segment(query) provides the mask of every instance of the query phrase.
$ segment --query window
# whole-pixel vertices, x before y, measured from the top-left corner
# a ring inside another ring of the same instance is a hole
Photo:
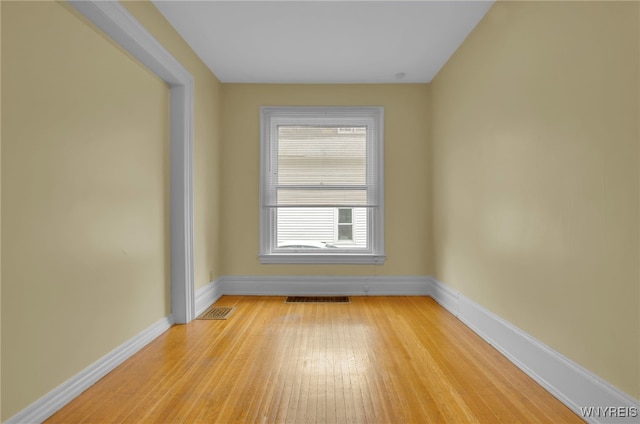
[[[376,107],[350,108],[346,107],[261,107],[261,147],[260,258],[263,263],[380,263],[384,260],[383,235],[383,109]]]
[[[339,242],[348,241],[354,241],[353,226],[353,208],[337,208],[338,215],[337,230],[337,238]]]

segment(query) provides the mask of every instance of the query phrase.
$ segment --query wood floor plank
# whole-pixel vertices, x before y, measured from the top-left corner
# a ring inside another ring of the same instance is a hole
[[[579,423],[583,421],[429,297],[352,297],[351,304],[287,304],[284,297],[225,296],[216,303],[220,306],[235,306],[236,310],[228,320],[196,320],[189,324],[174,326],[51,417],[45,423],[290,423],[295,424],[354,423]]]

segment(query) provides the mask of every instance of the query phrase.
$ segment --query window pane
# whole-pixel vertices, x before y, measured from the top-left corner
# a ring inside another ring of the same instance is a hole
[[[299,243],[291,243],[303,241],[309,244],[315,244],[321,246],[327,243],[332,243],[335,241],[334,232],[334,208],[279,208],[277,211],[277,246],[282,248],[284,244],[289,246]]]
[[[338,237],[339,240],[353,240],[353,227],[350,223],[346,225],[339,225],[338,228],[339,232]]]
[[[352,223],[352,210],[350,209],[339,209],[339,213],[338,222],[341,223]]]
[[[277,158],[278,168],[278,185],[333,185],[366,184],[366,127],[352,127],[294,126],[278,126],[278,154]]]
[[[303,249],[363,248],[367,248],[367,230],[368,212],[366,208],[345,209],[351,212],[353,223],[336,225],[335,218],[336,208],[295,208],[276,208],[276,247],[280,249]],[[356,242],[348,246],[341,246],[334,243],[346,240]]]

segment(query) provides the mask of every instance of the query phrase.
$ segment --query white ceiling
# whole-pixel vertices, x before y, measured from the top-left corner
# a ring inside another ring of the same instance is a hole
[[[494,1],[267,1],[218,1],[154,0],[155,5],[218,78],[221,82],[236,83],[425,83],[431,81],[492,5]]]

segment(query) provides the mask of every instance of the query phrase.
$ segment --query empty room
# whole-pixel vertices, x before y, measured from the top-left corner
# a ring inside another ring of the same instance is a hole
[[[640,1],[0,1],[0,421],[8,424],[63,423],[640,423]]]

